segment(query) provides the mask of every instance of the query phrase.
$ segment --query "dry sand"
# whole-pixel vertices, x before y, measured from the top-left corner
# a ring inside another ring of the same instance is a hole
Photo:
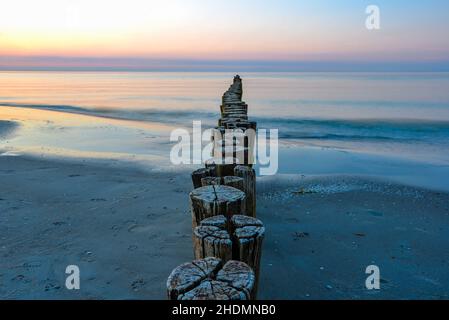
[[[449,236],[449,194],[399,185],[383,181],[345,176],[294,177],[271,177],[259,183],[258,203],[259,215],[267,224],[261,292],[260,298],[305,299],[449,299]],[[365,288],[366,266],[375,264],[381,269],[381,289],[370,291]]]
[[[165,299],[165,281],[171,270],[178,265],[192,259],[191,220],[188,205],[188,194],[191,189],[190,172],[162,171],[138,168],[122,162],[91,160],[63,160],[17,156],[0,156],[0,299]],[[448,194],[355,177],[339,176],[307,177],[289,175],[258,179],[258,217],[264,221],[267,231],[263,253],[259,299],[370,299],[449,298],[449,200]],[[70,264],[79,265],[81,272],[81,290],[71,292],[65,288],[65,267]],[[379,265],[381,272],[381,291],[365,290],[365,267],[371,264]]]

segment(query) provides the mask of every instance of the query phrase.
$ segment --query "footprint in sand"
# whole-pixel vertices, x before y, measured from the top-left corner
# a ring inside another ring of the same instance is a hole
[[[30,279],[25,276],[21,274],[18,275],[11,279],[11,281],[17,282],[30,283],[31,281],[31,279]]]
[[[132,291],[137,291],[144,286],[145,286],[146,282],[145,283],[144,279],[138,279],[136,280],[131,283],[131,288],[134,290]]]
[[[94,256],[93,258],[93,253],[90,251],[86,251],[82,253],[81,253],[80,257],[82,261],[89,262],[94,262],[95,260]]]
[[[47,283],[44,288],[45,291],[55,290],[59,290],[61,287],[62,286],[52,283]]]
[[[373,216],[380,217],[384,215],[382,214],[384,213],[373,210],[370,209],[366,210],[367,213]]]
[[[153,225],[147,225],[145,226],[136,224],[134,225],[133,225],[128,228],[128,232],[133,233],[141,233],[153,231],[155,230],[155,226]]]

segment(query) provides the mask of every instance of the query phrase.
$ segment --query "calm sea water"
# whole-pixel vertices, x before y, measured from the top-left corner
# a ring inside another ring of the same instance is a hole
[[[250,116],[258,122],[260,128],[277,128],[283,142],[288,143],[392,154],[409,158],[449,164],[449,74],[445,73],[242,73],[244,84],[244,100],[249,104]],[[229,85],[234,73],[143,73],[43,72],[0,72],[0,106],[11,106],[54,110],[124,119],[155,122],[191,128],[192,120],[202,120],[207,127],[214,125],[218,116],[221,95]]]

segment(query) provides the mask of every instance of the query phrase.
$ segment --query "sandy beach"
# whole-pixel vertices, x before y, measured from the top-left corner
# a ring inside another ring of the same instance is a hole
[[[192,252],[189,239],[191,222],[187,206],[189,187],[188,175],[143,172],[134,168],[105,163],[53,161],[13,156],[4,156],[0,158],[1,176],[1,194],[0,198],[1,228],[0,296],[4,299],[51,299],[68,298],[97,299],[147,299],[164,298],[165,281],[171,267],[191,258]],[[82,290],[70,291],[65,288],[65,269],[70,263],[80,266]]]
[[[214,126],[219,115],[219,94],[229,79],[227,74],[134,74],[26,73],[22,74],[0,74],[5,87],[2,97],[16,91],[18,96],[0,104],[0,299],[166,299],[166,279],[174,267],[193,259],[191,220],[189,194],[193,187],[190,175],[199,165],[173,165],[170,161],[170,133],[175,128],[192,129],[192,120],[205,118],[204,127]],[[426,105],[436,111],[432,119],[420,121],[395,118],[399,108],[415,111],[421,103],[414,101],[379,105],[378,100],[361,104],[358,90],[353,89],[353,104],[337,96],[326,102],[319,100],[322,92],[332,92],[337,75],[282,76],[261,74],[249,76],[247,93],[259,128],[280,128],[279,165],[277,175],[257,177],[257,215],[266,227],[262,256],[258,299],[449,299],[447,288],[449,281],[449,172],[447,147],[448,123],[435,119],[445,114],[444,102]],[[345,75],[348,88],[360,83],[363,89],[382,82],[387,97],[389,88],[381,76]],[[81,276],[81,290],[69,291],[65,286],[67,265],[79,265]],[[370,264],[380,267],[381,290],[367,290],[365,270]],[[306,104],[295,88],[317,80],[323,85]],[[370,111],[372,118],[362,119],[340,119],[343,104],[347,110],[345,116]],[[273,117],[272,103],[288,105],[278,113],[295,115],[294,119]],[[323,104],[322,116],[332,113],[335,119],[308,118]],[[286,90],[291,100],[277,103],[278,90]],[[388,114],[389,107],[393,112],[389,121],[376,121],[378,115]],[[398,90],[411,84],[398,76],[394,83],[402,83]],[[85,91],[85,81],[102,95]],[[58,87],[60,79],[70,79],[70,85]],[[275,89],[267,90],[267,83],[276,84]],[[20,94],[32,87],[28,97]],[[48,87],[56,87],[55,92],[48,92]],[[204,92],[204,82],[211,84]],[[415,101],[424,99],[416,93]],[[423,85],[431,86],[424,77]]]
[[[401,1],[186,1],[96,1],[18,0],[2,2],[0,9],[0,300],[18,310],[16,300],[115,300],[142,300],[151,317],[160,312],[169,318],[258,317],[279,319],[290,313],[303,315],[303,304],[316,310],[320,300],[375,300],[376,306],[367,306],[362,312],[383,311],[378,300],[449,300],[449,1],[433,0],[408,3]],[[353,310],[343,305],[345,316]],[[46,316],[54,310],[46,306]]]
[[[0,179],[1,183],[0,206],[0,298],[5,299],[165,299],[165,280],[173,267],[192,259],[190,212],[188,206],[188,195],[191,185],[188,172],[145,170],[125,163],[100,160],[70,160],[17,156],[0,156]],[[259,299],[440,299],[449,297],[445,288],[449,281],[447,248],[449,244],[449,194],[404,186],[382,181],[346,176],[317,176],[283,175],[261,178],[258,183],[258,215],[268,227],[263,251]],[[65,267],[70,264],[78,264],[81,271],[81,291],[70,291],[65,288]],[[382,290],[365,290],[365,267],[371,264],[380,265]]]

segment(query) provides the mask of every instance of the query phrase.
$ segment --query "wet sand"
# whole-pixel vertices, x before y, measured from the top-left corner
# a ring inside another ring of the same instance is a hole
[[[13,133],[14,131],[18,126],[18,125],[16,122],[12,121],[6,121],[0,120],[0,139],[5,139]]]
[[[165,281],[171,270],[179,264],[192,259],[191,220],[188,205],[188,193],[192,189],[188,171],[162,171],[155,168],[141,168],[125,162],[87,159],[61,159],[20,156],[0,156],[0,299],[165,299]],[[404,186],[385,181],[347,176],[319,176],[280,175],[258,179],[258,217],[264,221],[267,231],[263,252],[259,299],[448,299],[449,268],[449,194]],[[65,288],[65,267],[70,264],[79,265],[81,273],[81,290],[71,292]],[[381,290],[370,291],[365,288],[365,267],[371,264],[379,265],[381,273]]]

